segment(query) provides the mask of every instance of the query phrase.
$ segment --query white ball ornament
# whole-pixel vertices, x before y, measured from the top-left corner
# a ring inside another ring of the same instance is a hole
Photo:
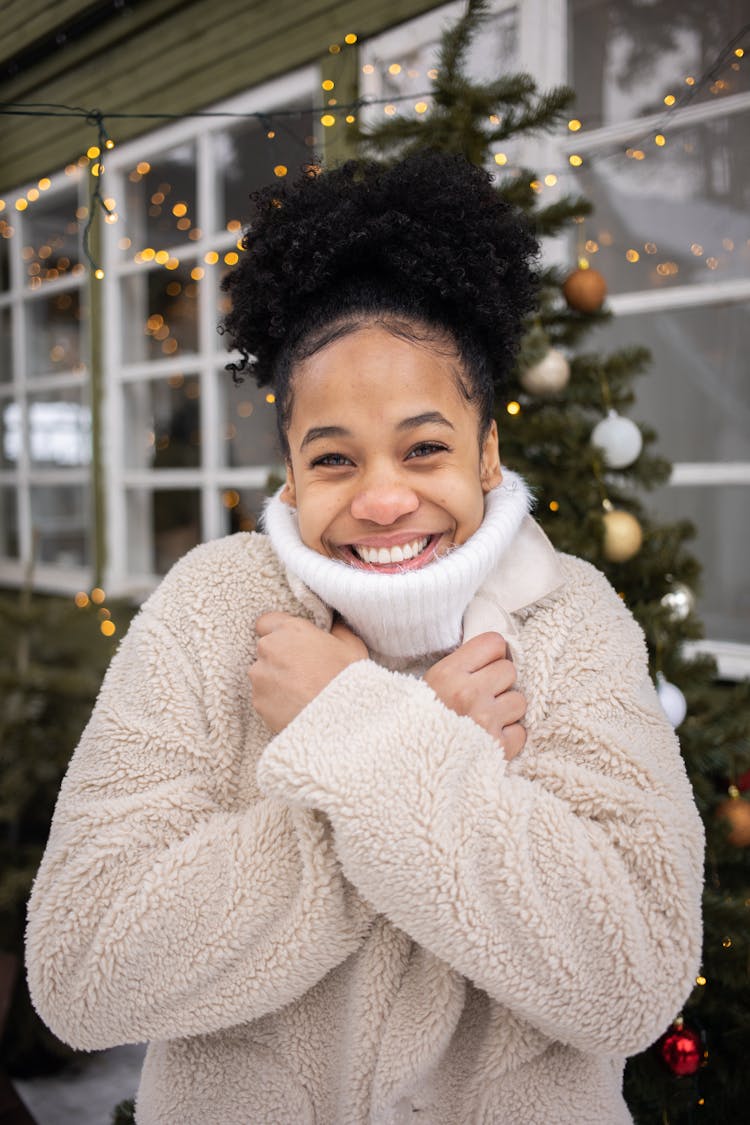
[[[532,394],[539,395],[554,394],[564,389],[570,379],[570,366],[565,356],[558,349],[550,348],[544,357],[537,363],[523,370],[520,377],[521,384],[525,390]]]
[[[633,557],[640,549],[643,539],[643,533],[639,521],[629,512],[614,509],[606,512],[603,518],[604,524],[604,538],[603,551],[607,560],[614,562],[624,562]]]
[[[677,686],[666,680],[662,673],[657,673],[657,692],[662,709],[674,728],[679,727],[687,715],[687,704],[684,694]]]
[[[591,436],[592,444],[601,449],[607,467],[615,469],[625,468],[633,463],[640,454],[643,442],[641,433],[638,427],[631,419],[621,416],[614,410],[610,410],[607,416],[596,425]]]

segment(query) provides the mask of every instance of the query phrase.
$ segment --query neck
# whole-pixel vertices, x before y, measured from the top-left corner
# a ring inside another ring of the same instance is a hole
[[[465,543],[420,570],[394,574],[371,573],[327,557],[306,546],[300,538],[295,511],[282,502],[278,493],[267,502],[264,517],[265,528],[275,551],[287,569],[344,618],[348,625],[365,641],[373,656],[388,660],[413,658],[450,651],[461,642],[461,618],[472,597],[511,543],[530,508],[531,494],[521,476],[503,469],[503,482],[485,497],[485,516],[479,528]]]

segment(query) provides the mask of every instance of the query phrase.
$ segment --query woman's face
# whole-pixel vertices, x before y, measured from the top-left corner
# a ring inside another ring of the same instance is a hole
[[[458,355],[426,344],[414,344],[392,335],[382,327],[371,324],[332,342],[299,365],[294,374],[292,410],[288,434],[290,453],[282,499],[297,509],[301,538],[306,545],[321,554],[359,568],[385,573],[418,569],[467,540],[479,527],[484,515],[484,494],[502,480],[495,422],[480,447],[478,412],[461,392],[458,381],[460,366]]]

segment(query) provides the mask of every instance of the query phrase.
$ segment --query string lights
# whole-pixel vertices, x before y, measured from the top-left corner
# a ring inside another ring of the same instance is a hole
[[[141,113],[108,112],[57,103],[0,102],[0,116],[80,117],[97,130],[97,142],[64,170],[68,175],[88,166],[91,177],[91,191],[88,209],[76,217],[86,219],[82,234],[83,253],[96,280],[105,275],[91,254],[90,237],[97,208],[108,223],[117,222],[116,201],[103,193],[104,154],[115,146],[105,123],[121,120],[168,121],[196,118],[215,118],[257,120],[271,141],[288,120],[309,113],[308,107],[249,111],[199,111],[183,114],[161,112]],[[737,71],[746,53],[741,44],[750,31],[750,22],[731,37],[701,76],[687,75],[681,93],[664,95],[665,111],[655,128],[624,149],[582,156],[579,152],[569,152],[566,169],[552,169],[529,183],[536,195],[559,187],[565,171],[584,169],[622,155],[636,162],[645,160],[649,151],[668,149],[667,135],[674,116],[706,89],[714,96],[726,95],[729,85],[721,73],[727,65]],[[322,93],[330,95],[324,105],[313,111],[324,129],[332,129],[341,123],[354,124],[362,111],[381,106],[385,116],[396,116],[399,104],[411,102],[414,114],[425,116],[431,104],[432,92],[391,93],[380,98],[366,95],[345,103],[338,103],[335,80],[328,77],[321,82]],[[137,263],[154,263],[172,271],[179,267],[179,259],[165,250],[144,247],[133,255]],[[178,230],[194,242],[202,238],[202,232],[191,224],[186,203],[180,201],[173,210]],[[28,210],[51,185],[46,176],[13,202],[18,213]],[[680,266],[669,258],[654,264],[656,279],[674,277]],[[385,67],[386,75],[419,78],[420,72],[394,61]],[[329,54],[338,55],[359,41],[355,33],[348,33],[342,43],[329,44]],[[3,214],[9,205],[0,198],[0,237],[12,237],[13,229]],[[521,169],[509,163],[508,153],[500,151],[494,154],[495,163],[513,175]],[[625,261],[631,266],[643,260],[641,249],[631,246],[624,250]],[[604,230],[597,240],[587,240],[587,253],[594,254],[608,241]],[[134,183],[151,169],[148,161],[142,161],[128,176]],[[714,271],[722,264],[716,253],[706,256],[706,268]],[[570,118],[568,132],[578,134],[584,126],[579,118]],[[215,265],[220,259],[215,250],[205,254],[205,265]],[[288,166],[277,163],[272,172],[280,179],[288,173]],[[736,249],[732,238],[724,238],[721,248],[729,254]],[[655,242],[644,242],[642,252],[648,255],[658,252]],[[501,115],[490,114],[487,125],[497,127],[502,123]],[[233,251],[224,255],[224,264],[233,265],[237,257]],[[368,62],[361,67],[362,73],[373,74],[375,67]],[[425,72],[428,79],[435,80],[438,72],[432,67]],[[47,270],[37,281],[56,279]],[[198,273],[203,276],[202,267],[194,267],[193,274]],[[242,251],[240,239],[235,249]],[[241,225],[235,220],[237,232]]]

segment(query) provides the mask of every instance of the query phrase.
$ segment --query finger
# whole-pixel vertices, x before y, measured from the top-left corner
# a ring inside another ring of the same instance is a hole
[[[473,672],[496,660],[506,659],[508,650],[507,643],[501,634],[495,631],[483,633],[460,645],[446,660],[456,659],[463,670]]]
[[[336,621],[333,625],[331,631],[331,635],[345,642],[358,639],[356,634],[346,625],[340,621]]]
[[[474,690],[486,693],[496,697],[508,692],[515,684],[517,671],[515,665],[507,659],[501,659],[490,662],[471,674],[470,682]]]
[[[287,626],[293,622],[298,622],[300,619],[291,614],[280,611],[271,611],[260,615],[257,619],[255,625],[256,631],[259,636],[264,636]]]
[[[496,697],[496,704],[497,712],[501,717],[503,725],[508,725],[518,722],[523,719],[526,713],[526,700],[523,694],[517,691],[507,691]]]
[[[503,728],[501,739],[506,760],[510,761],[521,753],[526,743],[527,733],[525,729],[519,722]]]

